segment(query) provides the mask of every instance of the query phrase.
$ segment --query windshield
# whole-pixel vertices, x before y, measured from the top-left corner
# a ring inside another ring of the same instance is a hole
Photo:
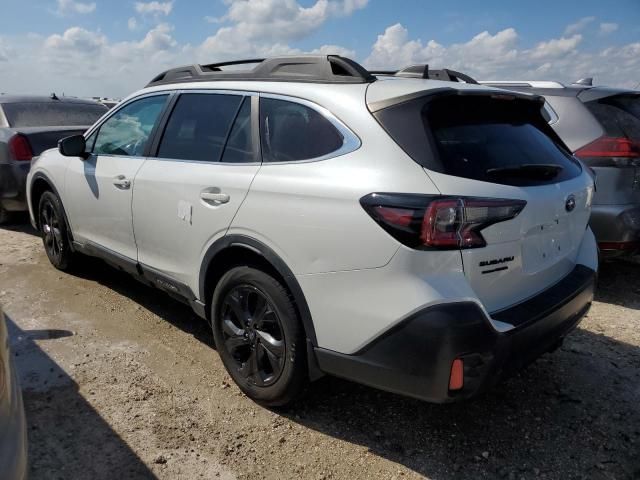
[[[108,110],[105,106],[98,104],[94,104],[63,102],[28,102],[23,103],[8,103],[1,105],[10,127],[30,127],[53,126],[89,126],[93,124]]]

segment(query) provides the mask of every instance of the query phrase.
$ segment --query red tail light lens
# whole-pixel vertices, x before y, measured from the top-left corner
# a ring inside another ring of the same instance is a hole
[[[636,142],[624,137],[613,137],[603,136],[591,143],[579,149],[575,153],[576,156],[592,165],[598,166],[615,165],[629,165],[634,160],[640,159],[640,143]]]
[[[31,147],[27,139],[24,135],[18,134],[12,137],[9,141],[8,145],[10,154],[13,159],[19,161],[31,161],[33,154]]]
[[[472,197],[439,197],[422,195],[375,193],[362,198],[361,203],[364,208],[381,227],[406,246],[418,249],[458,249],[483,247],[487,244],[481,234],[481,230],[493,224],[515,218],[522,210],[527,203],[521,200],[476,198]]]

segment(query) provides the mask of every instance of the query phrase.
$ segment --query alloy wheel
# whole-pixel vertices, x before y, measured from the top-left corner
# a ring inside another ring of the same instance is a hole
[[[40,223],[42,231],[44,235],[44,242],[45,248],[50,257],[56,260],[59,260],[61,256],[64,243],[59,219],[52,202],[46,201],[43,206],[40,213]]]
[[[224,343],[223,347],[234,360],[239,374],[249,382],[260,387],[266,387],[277,381],[284,367],[285,351],[285,342],[281,321],[269,299],[258,289],[249,285],[240,285],[229,291],[222,302],[221,313],[221,327]]]

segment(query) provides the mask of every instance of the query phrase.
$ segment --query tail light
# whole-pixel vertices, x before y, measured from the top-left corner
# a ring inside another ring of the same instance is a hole
[[[586,162],[591,166],[634,166],[640,163],[640,143],[625,137],[613,137],[603,136],[591,143],[584,146],[576,151],[575,155]]]
[[[449,197],[422,195],[383,193],[374,193],[361,198],[361,205],[380,226],[400,242],[409,247],[417,249],[463,249],[484,247],[487,243],[481,234],[481,230],[493,224],[512,219],[520,213],[526,204],[524,200],[499,199],[468,197]]]
[[[16,134],[9,140],[8,145],[10,154],[12,159],[19,161],[31,161],[32,157],[34,156],[30,145],[26,137],[20,134]]]

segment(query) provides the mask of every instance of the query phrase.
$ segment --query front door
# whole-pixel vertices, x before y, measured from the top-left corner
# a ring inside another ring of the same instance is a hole
[[[137,253],[132,221],[132,194],[135,177],[145,160],[145,151],[152,132],[168,98],[168,94],[159,94],[136,99],[123,106],[88,137],[87,146],[90,156],[85,160],[78,158],[71,158],[67,169],[65,187],[65,205],[75,240],[81,243],[91,243],[133,260],[137,260]]]

